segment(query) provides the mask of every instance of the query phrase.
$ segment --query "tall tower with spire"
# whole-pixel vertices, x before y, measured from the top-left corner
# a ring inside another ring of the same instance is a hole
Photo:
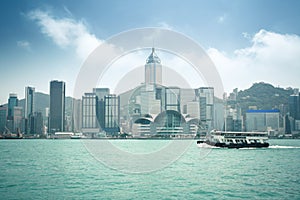
[[[162,84],[162,67],[160,58],[156,55],[155,50],[156,49],[152,48],[152,51],[148,58],[147,58],[145,66],[145,83],[148,84]]]

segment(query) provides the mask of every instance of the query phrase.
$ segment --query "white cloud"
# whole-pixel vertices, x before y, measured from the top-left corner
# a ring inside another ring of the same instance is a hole
[[[168,22],[162,21],[158,23],[158,26],[165,29],[174,30],[174,27],[167,23]]]
[[[229,56],[226,52],[222,52],[214,48],[210,48],[207,52],[214,62],[223,80],[226,90],[230,90],[236,87],[246,88],[252,85],[252,83],[260,81],[268,82],[276,86],[278,85],[285,86],[300,87],[299,71],[300,67],[299,61],[300,49],[300,37],[297,35],[282,34],[271,32],[265,30],[261,30],[251,38],[251,46],[242,49],[238,49],[234,51],[232,56]]]
[[[82,59],[84,59],[102,42],[93,34],[91,34],[83,22],[84,21],[77,21],[71,18],[57,18],[53,17],[50,13],[43,11],[39,10],[35,10],[28,14],[29,18],[37,22],[41,28],[41,32],[52,39],[59,47],[64,48],[71,47],[75,47],[77,55]]]
[[[31,51],[31,46],[30,42],[29,42],[25,40],[19,40],[21,41],[17,41],[17,46],[26,50]]]

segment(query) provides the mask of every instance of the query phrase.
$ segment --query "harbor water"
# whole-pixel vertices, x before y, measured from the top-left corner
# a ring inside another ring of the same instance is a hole
[[[39,140],[0,140],[0,199],[300,199],[300,140],[269,140],[270,148],[254,149],[239,149],[199,148],[196,144],[193,140],[183,153],[171,163],[161,168],[148,172],[132,173],[112,168],[94,157],[86,146],[83,140]],[[143,154],[161,147],[171,142],[167,140],[113,140],[107,141],[124,151]]]

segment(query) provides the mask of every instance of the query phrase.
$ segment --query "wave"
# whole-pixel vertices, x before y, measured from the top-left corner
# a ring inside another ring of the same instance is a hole
[[[274,145],[270,145],[269,148],[276,149],[292,149],[296,148],[296,149],[300,148],[299,146],[288,146]]]
[[[222,147],[220,147],[212,146],[205,143],[199,143],[201,144],[197,144],[199,148],[217,148],[218,149]]]

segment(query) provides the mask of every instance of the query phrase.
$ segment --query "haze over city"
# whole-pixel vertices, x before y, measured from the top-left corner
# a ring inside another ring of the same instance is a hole
[[[64,1],[46,1],[41,2],[29,1],[24,2],[4,1],[1,7],[1,24],[3,28],[1,35],[1,56],[0,63],[2,84],[0,98],[0,104],[6,103],[10,92],[16,92],[19,98],[24,98],[24,87],[30,85],[35,87],[37,91],[49,93],[49,81],[54,79],[63,80],[67,83],[66,88],[66,96],[72,96],[76,78],[83,63],[91,52],[100,44],[114,35],[131,29],[147,27],[156,27],[170,29],[186,35],[202,46],[215,64],[223,82],[224,90],[228,92],[235,88],[244,89],[250,87],[252,83],[262,81],[270,83],[276,86],[297,88],[300,84],[297,72],[299,65],[297,61],[300,54],[300,33],[298,9],[300,5],[298,1],[283,2],[279,1],[231,1],[227,2],[221,1],[208,2],[200,1],[190,1],[186,2],[176,1],[151,1],[146,4],[133,1],[100,1],[92,1],[88,4],[82,5],[76,2]],[[125,56],[118,66],[125,67],[132,65],[144,65],[147,52],[139,52]],[[182,66],[184,62],[178,62],[178,58],[173,58],[158,51],[164,65],[171,66],[175,68]],[[195,83],[195,87],[202,86]]]

